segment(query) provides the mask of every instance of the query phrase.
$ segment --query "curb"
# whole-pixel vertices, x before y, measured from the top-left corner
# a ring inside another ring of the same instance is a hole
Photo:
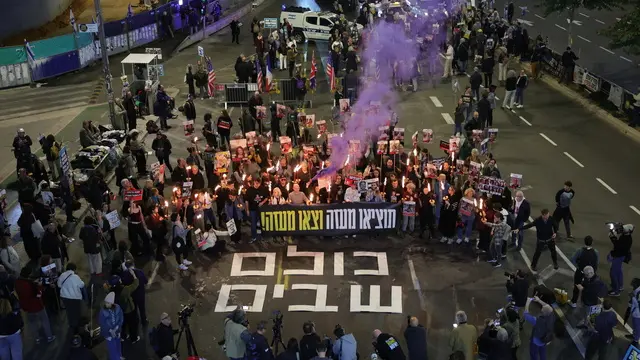
[[[629,127],[626,123],[612,115],[608,112],[566,86],[560,84],[547,73],[545,71],[545,76],[540,77],[539,80],[540,80],[555,90],[560,92],[582,106],[586,109],[630,139],[640,144],[640,132]],[[529,63],[520,63],[521,67],[530,74],[531,74]]]

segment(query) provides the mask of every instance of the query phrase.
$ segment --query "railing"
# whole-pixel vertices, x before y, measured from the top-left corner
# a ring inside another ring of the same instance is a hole
[[[33,52],[35,61],[29,64],[24,46],[0,47],[0,89],[28,84],[82,69],[101,59],[101,50],[97,35],[93,33],[73,33],[46,39],[30,42],[30,46]],[[161,17],[165,11],[172,16],[172,24],[174,31],[181,30],[186,24],[186,19],[181,18],[177,0],[175,0],[151,10],[134,15],[129,18],[105,23],[104,27],[109,56],[125,52],[152,42],[160,38],[162,34]],[[209,3],[207,9],[207,14],[211,13],[214,3]]]
[[[581,88],[589,93],[589,98],[597,102],[600,107],[611,112],[618,112],[630,119],[632,115],[634,99],[633,98],[634,94],[612,82],[576,64],[573,76],[573,82]],[[551,56],[542,60],[542,68],[546,73],[559,79],[563,71],[561,60],[562,55],[551,50]]]

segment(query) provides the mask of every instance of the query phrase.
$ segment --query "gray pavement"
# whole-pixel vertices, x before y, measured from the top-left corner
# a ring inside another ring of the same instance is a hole
[[[571,31],[573,39],[572,48],[580,58],[577,62],[580,66],[615,84],[635,93],[640,75],[640,56],[628,54],[623,49],[609,50],[610,40],[599,32],[612,25],[624,14],[624,10],[604,11],[589,11],[585,9],[576,10],[574,22]],[[514,18],[522,19],[526,25],[530,35],[533,39],[539,34],[544,37],[548,36],[551,49],[561,54],[568,44],[569,25],[567,19],[567,14],[552,14],[545,18],[542,9],[531,3],[524,0],[513,1],[516,8]],[[503,0],[498,0],[495,5],[502,14],[505,5],[509,1]],[[522,18],[519,6],[528,6],[528,13]]]

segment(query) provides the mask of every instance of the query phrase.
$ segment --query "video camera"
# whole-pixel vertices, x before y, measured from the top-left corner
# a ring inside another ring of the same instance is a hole
[[[178,315],[179,319],[183,320],[187,319],[193,314],[194,310],[194,304],[188,304],[186,305],[182,304],[181,307],[180,312],[179,310]]]
[[[609,230],[609,236],[610,238],[614,237],[617,238],[623,235],[631,235],[635,229],[635,226],[631,224],[623,224],[620,222],[609,222],[605,223]]]

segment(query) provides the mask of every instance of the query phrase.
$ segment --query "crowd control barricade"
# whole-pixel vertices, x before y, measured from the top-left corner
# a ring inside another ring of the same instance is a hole
[[[279,98],[271,97],[271,100],[287,105],[294,105],[298,107],[308,108],[312,108],[312,100],[309,99],[311,95],[308,90],[304,98],[305,99],[300,99],[297,97],[296,80],[294,79],[287,79],[283,80],[280,80],[278,85],[280,91]],[[304,103],[300,103],[304,100]]]
[[[224,84],[224,100],[223,98],[225,110],[230,106],[246,105],[249,99],[258,89],[258,85],[255,83],[231,83],[227,84]]]

